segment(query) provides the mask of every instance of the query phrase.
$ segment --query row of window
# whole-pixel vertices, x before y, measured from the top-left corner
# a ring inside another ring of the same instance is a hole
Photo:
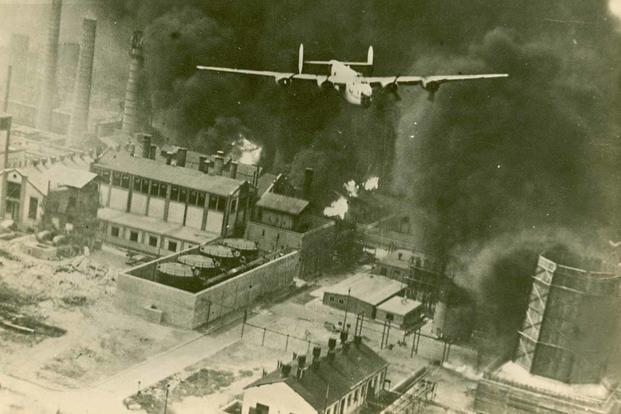
[[[203,192],[186,188],[180,186],[170,185],[170,201],[182,202],[201,207],[205,205],[207,197],[209,197],[208,208],[214,210],[224,212],[226,205],[226,198]],[[133,190],[140,193],[147,194],[154,197],[166,198],[169,184],[137,176],[134,176]],[[128,189],[130,188],[130,175],[115,171],[112,174],[112,185],[118,187]],[[111,172],[108,170],[100,170],[99,173],[105,182],[109,182]],[[235,212],[237,205],[237,200],[234,200],[230,210]]]
[[[148,235],[147,244],[152,247],[158,247],[159,237],[152,235]],[[178,244],[177,241],[168,240],[167,243],[166,249],[173,252],[177,251]],[[134,230],[129,230],[129,240],[132,242],[139,242],[139,232]],[[120,227],[116,226],[111,226],[111,236],[114,237],[119,238],[121,233]]]

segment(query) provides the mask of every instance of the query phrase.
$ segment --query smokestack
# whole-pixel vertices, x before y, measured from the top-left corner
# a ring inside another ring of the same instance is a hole
[[[135,132],[138,126],[138,90],[140,86],[143,69],[144,60],[143,49],[143,31],[135,31],[132,36],[131,41],[131,48],[129,54],[131,58],[125,96],[122,127],[123,132],[130,135]]]
[[[58,49],[58,44],[62,6],[62,0],[52,0],[51,8],[48,23],[48,28],[44,61],[44,68],[41,86],[41,91],[37,113],[36,122],[36,127],[45,130],[49,130],[51,126],[51,119],[56,89],[56,80]]]
[[[92,79],[93,63],[96,33],[96,20],[85,18],[83,21],[81,42],[77,76],[74,91],[73,109],[69,129],[69,134],[74,144],[78,144],[84,139],[83,134],[87,131]]]
[[[356,346],[357,346],[361,345],[362,341],[362,337],[359,335],[355,335],[353,341]]]
[[[140,134],[138,135],[142,137],[142,157],[146,159],[150,158],[151,139],[151,135],[149,134]]]
[[[316,347],[313,348],[312,352],[313,358],[312,363],[312,367],[315,369],[319,368],[320,362],[321,348],[316,346]]]
[[[231,161],[230,164],[230,178],[236,179],[238,167],[238,162],[234,161]]]
[[[154,160],[156,159],[157,148],[157,145],[153,144],[150,145],[149,157],[147,157],[151,159]]]
[[[177,150],[176,158],[177,160],[177,166],[181,167],[185,167],[186,163],[187,155],[187,148],[181,147]]]
[[[135,155],[135,144],[131,143],[133,144],[129,144],[129,150],[130,156],[134,157]]]
[[[200,156],[199,157],[199,164],[198,168],[200,172],[207,173],[208,171],[207,156],[202,155]]]
[[[219,154],[222,151],[218,151],[218,153],[214,158],[214,163],[215,161],[214,168],[214,174],[217,175],[222,175],[224,160],[223,156]]]
[[[17,69],[14,75],[14,84],[21,89],[27,83],[28,63],[29,41],[29,37],[26,35],[15,33],[11,33],[9,64]],[[17,100],[22,100],[21,94],[18,94]]]
[[[311,168],[306,168],[304,172],[303,186],[302,190],[304,199],[309,200],[310,198],[312,188],[313,184],[314,174],[314,170]]]
[[[344,344],[346,343],[348,336],[348,335],[347,331],[341,331],[340,336],[341,343]]]
[[[10,115],[0,114],[0,133],[4,133],[4,149],[5,151],[3,159],[3,168],[6,168],[8,163],[8,154],[9,150],[10,134],[12,118]],[[6,210],[7,182],[7,174],[3,174],[2,179],[3,184],[1,189],[0,198],[1,196],[0,205],[0,213],[3,218]]]
[[[73,42],[63,42],[60,46],[59,52],[58,83],[58,89],[60,97],[62,103],[65,103],[71,97],[74,90],[79,61],[80,49],[80,44]]]
[[[166,165],[171,165],[172,163],[173,154],[169,152],[165,152],[164,155],[164,156],[166,159]]]
[[[290,373],[291,369],[291,365],[289,364],[284,364],[282,365],[281,366],[281,371],[282,377],[288,377]]]

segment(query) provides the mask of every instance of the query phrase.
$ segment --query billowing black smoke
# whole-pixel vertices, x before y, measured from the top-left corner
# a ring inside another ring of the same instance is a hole
[[[312,165],[323,194],[350,178],[371,173],[380,174],[384,183],[392,179],[393,189],[411,200],[412,207],[432,219],[426,224],[430,250],[442,257],[458,256],[466,269],[457,277],[465,285],[476,288],[476,296],[493,310],[488,325],[502,334],[510,335],[521,321],[536,253],[552,243],[584,239],[591,241],[601,229],[615,228],[618,180],[619,53],[621,42],[605,0],[562,0],[517,2],[513,0],[462,1],[403,0],[390,2],[371,0],[293,2],[287,1],[117,0],[102,2],[100,13],[124,26],[145,28],[146,67],[156,124],[179,141],[207,150],[225,145],[241,133],[264,144],[264,164],[279,167],[293,163],[295,172]],[[314,84],[281,90],[269,80],[197,73],[195,64],[289,70],[294,70],[298,43],[304,42],[307,54],[315,58],[361,59],[370,43],[376,48],[376,74],[508,72],[509,79],[442,85],[433,104],[421,90],[400,91],[404,99],[397,104],[385,95],[369,111],[343,104],[337,97],[320,93]],[[392,178],[388,168],[394,159]]]

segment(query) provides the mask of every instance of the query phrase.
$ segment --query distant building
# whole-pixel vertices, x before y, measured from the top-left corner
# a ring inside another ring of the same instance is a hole
[[[329,306],[344,310],[346,309],[353,314],[357,314],[364,313],[367,318],[374,319],[377,317],[378,306],[383,303],[399,294],[404,290],[404,286],[400,283],[382,276],[361,273],[355,275],[327,288],[324,293],[323,298],[323,303]]]
[[[10,168],[1,172],[6,175],[6,205],[1,207],[5,213],[5,217],[13,220],[22,229],[39,229],[45,216],[49,220],[49,224],[59,230],[63,230],[68,222],[74,227],[83,221],[90,222],[96,218],[96,211],[85,206],[96,205],[97,191],[96,175],[87,171],[92,160],[89,156],[74,155],[61,160],[54,158],[35,161],[29,166],[21,168]]]
[[[313,351],[313,360],[307,364],[305,356],[300,356],[290,363],[281,364],[279,368],[247,386],[244,391],[242,410],[242,414],[292,413],[299,414],[348,414],[357,412],[369,401],[375,399],[382,390],[386,377],[388,363],[370,348],[361,342],[361,338],[357,336],[352,343],[348,342],[336,350],[336,340],[331,339],[326,356],[321,357],[321,349],[317,346]]]
[[[424,315],[422,303],[417,300],[394,296],[377,306],[376,319],[380,321],[390,320],[400,328],[402,329],[406,329],[422,322],[424,317]]]
[[[279,182],[284,178],[281,174],[267,189],[260,197],[256,205],[252,216],[246,227],[245,237],[256,242],[260,249],[273,251],[285,248],[292,248],[300,250],[300,276],[307,276],[318,273],[330,263],[330,255],[334,247],[335,239],[335,225],[334,221],[312,214],[310,210],[310,204],[308,200],[295,196],[277,193]]]
[[[100,201],[99,217],[101,230],[106,242],[154,254],[175,252],[223,236],[233,236],[242,232],[246,221],[251,200],[251,187],[246,181],[218,175],[212,175],[196,170],[184,167],[178,157],[176,165],[159,163],[150,158],[134,156],[124,150],[107,152],[94,163],[93,169],[100,177],[99,195]],[[149,156],[157,151],[152,145]],[[178,156],[184,156],[182,151]]]
[[[446,279],[443,274],[436,261],[423,253],[401,249],[390,251],[376,262],[374,272],[379,274],[401,282],[407,286],[408,294],[412,297],[423,303],[425,310],[429,313],[433,313],[434,308],[439,296],[440,291],[446,282]]]

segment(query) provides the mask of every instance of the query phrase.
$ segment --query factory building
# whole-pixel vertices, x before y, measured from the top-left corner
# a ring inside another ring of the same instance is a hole
[[[388,251],[386,255],[377,260],[375,265],[374,272],[398,281],[406,285],[408,290],[408,295],[414,298],[422,303],[427,313],[433,314],[440,291],[447,281],[447,280],[436,261],[423,253],[402,249]]]
[[[364,313],[365,317],[372,319],[376,318],[378,314],[378,308],[381,304],[398,295],[404,291],[404,286],[400,283],[382,276],[363,273],[359,273],[327,288],[324,293],[323,298],[323,304],[339,309],[346,310],[354,314],[360,314]]]
[[[220,236],[232,236],[243,232],[252,190],[247,182],[224,176],[210,174],[184,167],[185,150],[176,153],[176,164],[163,164],[150,158],[157,152],[157,147],[150,145],[148,157],[137,157],[123,150],[106,152],[94,164],[92,169],[99,177],[100,208],[98,212],[100,227],[104,240],[109,243],[155,255],[179,251],[214,239]]]
[[[614,350],[618,317],[621,277],[615,273],[598,270],[602,265],[566,255],[545,254],[540,256],[534,276],[530,300],[524,321],[519,333],[518,345],[513,360],[488,373],[479,383],[475,401],[475,408],[478,413],[586,413],[617,414],[619,407],[615,395],[617,385],[610,383],[605,376],[608,361]]]
[[[307,363],[305,355],[296,356],[290,363],[281,363],[277,369],[245,387],[241,414],[293,413],[300,414],[347,414],[358,412],[370,401],[375,400],[383,389],[387,371],[388,363],[370,348],[363,343],[361,337],[355,337],[353,342],[346,342],[346,338],[338,349],[334,337],[329,340],[326,356],[321,356],[321,347],[314,347],[312,353],[312,360]]]
[[[208,324],[233,312],[244,310],[253,305],[257,298],[277,293],[291,286],[298,270],[298,253],[294,251],[271,253],[264,253],[250,247],[237,238],[210,243],[185,250],[130,269],[120,274],[117,279],[116,302],[120,308],[153,322],[191,329]]]
[[[284,177],[280,175],[261,196],[256,205],[252,216],[246,227],[245,237],[258,243],[261,249],[275,251],[282,249],[292,248],[300,250],[300,268],[301,276],[306,277],[318,273],[330,263],[330,256],[334,248],[335,240],[335,225],[334,221],[312,214],[309,207],[309,201],[299,197],[279,193],[279,188]],[[312,171],[307,173],[306,181],[312,181]],[[305,187],[311,186],[308,182]]]

